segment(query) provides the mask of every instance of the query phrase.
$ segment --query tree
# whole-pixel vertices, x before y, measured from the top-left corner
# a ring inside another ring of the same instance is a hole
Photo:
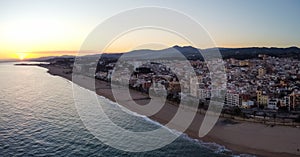
[[[243,117],[244,121],[246,117],[246,113],[242,113]]]
[[[253,118],[255,121],[255,119],[257,112],[255,110],[253,113]]]
[[[237,116],[241,116],[242,112],[240,108],[236,106],[235,105],[233,112],[234,115]]]
[[[276,123],[276,116],[277,116],[275,112],[273,115],[274,123]]]
[[[204,106],[204,102],[200,101],[199,102],[198,108],[201,114],[201,111]]]
[[[265,119],[267,115],[265,111],[263,115],[264,119],[264,124],[266,122]]]
[[[300,123],[300,115],[298,115],[296,119],[294,121],[298,123]]]

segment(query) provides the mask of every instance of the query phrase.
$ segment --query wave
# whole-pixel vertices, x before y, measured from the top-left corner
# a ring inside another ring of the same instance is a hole
[[[163,128],[167,130],[171,133],[175,135],[179,136],[184,139],[199,145],[212,151],[215,153],[220,154],[227,154],[227,155],[231,154],[231,156],[236,157],[256,157],[253,155],[245,154],[233,155],[232,151],[228,149],[224,146],[213,142],[205,142],[201,140],[192,138],[187,134],[174,129],[171,129],[160,123],[144,115],[142,115],[136,112],[134,112],[119,104],[115,102],[114,102],[107,98],[103,96],[98,95],[98,97],[108,103],[113,107],[117,107],[128,113],[135,116],[140,117],[149,122],[153,124]]]

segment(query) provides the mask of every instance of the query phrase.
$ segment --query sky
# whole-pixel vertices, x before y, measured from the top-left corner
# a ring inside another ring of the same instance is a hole
[[[46,56],[75,54],[80,48],[83,42],[89,34],[95,27],[111,17],[123,11],[140,7],[153,6],[169,8],[179,11],[191,17],[203,26],[209,33],[214,42],[217,47],[286,47],[295,46],[300,47],[300,0],[251,0],[247,1],[237,0],[149,0],[44,0],[0,0],[0,59],[19,58],[19,59]],[[130,34],[122,40],[118,40],[107,52],[125,52],[141,46],[145,39],[153,37],[153,32],[159,36],[160,31],[152,32],[148,30],[138,36]],[[165,43],[165,46],[182,45],[187,45],[189,44],[178,38],[175,37]]]

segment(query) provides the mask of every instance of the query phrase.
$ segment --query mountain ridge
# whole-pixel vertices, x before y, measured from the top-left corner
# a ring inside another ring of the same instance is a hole
[[[190,46],[180,46],[176,45],[171,47],[159,50],[144,49],[131,51],[122,53],[106,53],[90,55],[80,56],[81,57],[88,57],[92,58],[93,57],[110,58],[117,59],[121,57],[128,59],[132,58],[143,59],[159,59],[164,58],[168,59],[175,58],[182,58],[181,54],[189,60],[204,60],[203,54],[205,53],[209,54],[211,52],[215,53],[219,51],[223,59],[227,59],[232,58],[243,60],[244,59],[249,59],[258,58],[259,55],[265,55],[277,57],[282,58],[288,58],[288,57],[296,59],[300,59],[300,49],[294,46],[285,48],[271,47],[254,47],[232,48],[217,48],[219,47],[204,49],[200,49]],[[29,60],[33,61],[47,61],[52,60],[58,58],[75,58],[75,56],[65,55],[63,56],[59,56],[43,57]]]

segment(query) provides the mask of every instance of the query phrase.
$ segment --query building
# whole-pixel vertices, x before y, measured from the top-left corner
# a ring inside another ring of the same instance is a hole
[[[268,103],[267,108],[270,109],[277,110],[278,109],[277,105],[278,101],[275,99],[272,99],[268,100]]]
[[[230,106],[238,106],[242,105],[240,103],[240,99],[239,94],[235,93],[226,93],[225,100],[225,104],[226,104]]]
[[[239,95],[240,99],[240,103],[241,107],[246,108],[252,108],[250,107],[254,105],[254,102],[250,100],[250,96],[251,98],[250,94],[243,94],[243,93]]]
[[[266,69],[262,67],[259,67],[258,70],[258,77],[263,77],[266,73]]]
[[[239,66],[249,66],[249,62],[246,60],[240,60],[239,62]]]
[[[199,98],[199,88],[200,90],[199,85],[199,80],[197,76],[195,77],[191,77],[190,80],[190,95],[194,97]]]
[[[171,81],[173,82],[169,82],[168,90],[172,93],[179,93],[181,91],[181,87],[179,82],[177,81]]]
[[[282,103],[284,103],[281,105],[288,107],[289,111],[290,109],[290,97],[288,96],[284,96]]]
[[[260,105],[267,106],[268,104],[268,100],[269,98],[267,94],[266,96],[266,92],[261,90],[257,90],[256,92],[257,96],[257,101],[258,105]]]
[[[290,105],[290,110],[294,110],[300,106],[300,92],[298,91],[294,91],[289,95]]]
[[[242,101],[241,103],[241,107],[246,108],[251,108],[252,105],[253,107],[254,103],[254,102],[250,100],[246,101]]]
[[[211,98],[211,94],[210,90],[204,89],[199,89],[198,92],[199,93],[198,98],[202,100],[209,99]]]
[[[148,81],[144,81],[142,84],[142,88],[144,92],[149,92],[149,88],[151,87],[152,83],[149,79]]]

